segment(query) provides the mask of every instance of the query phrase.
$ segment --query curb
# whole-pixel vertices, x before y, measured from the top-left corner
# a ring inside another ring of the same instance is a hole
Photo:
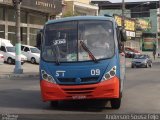
[[[39,78],[39,74],[7,74],[5,75],[0,75],[0,79],[14,79],[17,78],[15,79],[22,78]]]

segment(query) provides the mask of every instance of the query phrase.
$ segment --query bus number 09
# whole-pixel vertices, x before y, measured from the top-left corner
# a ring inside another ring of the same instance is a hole
[[[100,69],[91,69],[91,74],[92,76],[96,75],[100,75]]]

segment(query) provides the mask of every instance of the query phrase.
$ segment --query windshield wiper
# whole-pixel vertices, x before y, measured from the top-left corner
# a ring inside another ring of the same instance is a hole
[[[52,45],[52,52],[55,53],[56,60],[56,64],[59,65],[60,65],[60,55],[59,46],[57,45]]]
[[[83,49],[88,53],[92,60],[96,63],[98,62],[94,55],[93,54],[86,45],[83,41],[80,41],[80,43]]]

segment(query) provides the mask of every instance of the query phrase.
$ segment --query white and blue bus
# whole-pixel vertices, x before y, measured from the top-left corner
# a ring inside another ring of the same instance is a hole
[[[110,100],[112,108],[116,109],[120,108],[123,87],[123,83],[125,76],[125,57],[122,53],[122,44],[126,39],[125,31],[123,29],[119,29],[113,17],[97,16],[79,16],[77,17],[72,17],[64,18],[56,20],[51,20],[46,23],[41,33],[37,35],[38,46],[42,47],[41,48],[40,69],[40,80],[41,92],[43,101],[50,101],[53,105],[57,105],[59,101],[70,100],[93,99],[102,99],[107,101]]]

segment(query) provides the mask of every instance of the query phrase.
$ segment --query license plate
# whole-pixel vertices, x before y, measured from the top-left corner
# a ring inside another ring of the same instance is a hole
[[[72,99],[86,99],[86,96],[81,96],[75,95],[77,96],[72,96]]]

